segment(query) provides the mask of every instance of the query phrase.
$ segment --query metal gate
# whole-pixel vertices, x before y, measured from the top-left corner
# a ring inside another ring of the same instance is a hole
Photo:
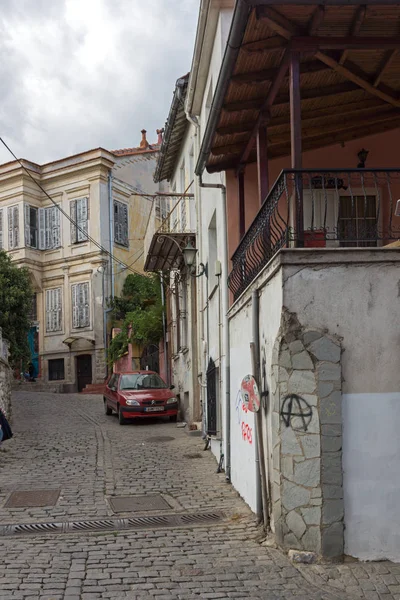
[[[207,435],[216,435],[217,431],[217,370],[214,361],[210,358],[208,365],[206,376],[207,378]]]
[[[144,348],[140,361],[140,366],[142,370],[146,369],[159,373],[159,350],[158,346],[154,344],[150,344]]]

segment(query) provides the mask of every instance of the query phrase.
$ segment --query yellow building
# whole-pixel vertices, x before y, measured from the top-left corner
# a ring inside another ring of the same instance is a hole
[[[140,147],[111,151],[99,148],[42,165],[23,160],[0,165],[0,247],[8,252],[15,263],[29,267],[35,292],[30,339],[32,362],[37,373],[43,381],[55,382],[62,391],[76,391],[88,384],[102,382],[107,374],[105,351],[107,344],[107,311],[109,298],[120,292],[129,269],[143,272],[143,239],[154,196],[160,187],[153,183],[153,174],[159,145],[148,145],[143,129]]]

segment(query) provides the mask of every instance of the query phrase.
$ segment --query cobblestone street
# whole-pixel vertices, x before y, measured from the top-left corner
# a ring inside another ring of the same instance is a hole
[[[17,392],[14,396],[14,439],[4,444],[0,456],[0,525],[78,521],[137,517],[137,513],[115,513],[110,503],[111,497],[159,494],[171,507],[167,510],[142,511],[139,515],[223,513],[222,518],[214,523],[177,527],[154,526],[137,530],[100,531],[69,533],[34,533],[0,536],[0,599],[87,600],[104,598],[169,599],[214,598],[324,600],[363,598],[370,600],[400,600],[400,566],[389,563],[336,565],[295,568],[282,552],[261,545],[261,537],[252,515],[222,474],[216,474],[216,463],[210,452],[203,452],[203,440],[188,435],[174,424],[160,421],[119,426],[115,416],[105,416],[101,396],[41,394]],[[12,491],[59,490],[59,497],[53,506],[30,508],[7,507]]]

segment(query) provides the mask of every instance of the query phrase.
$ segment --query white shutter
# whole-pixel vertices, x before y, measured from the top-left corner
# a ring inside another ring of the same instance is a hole
[[[90,313],[89,292],[89,283],[84,283],[82,284],[83,290],[83,319],[82,326],[86,326],[85,327],[90,325]]]
[[[58,206],[54,206],[53,209],[53,240],[52,238],[53,243],[52,247],[55,248],[59,248],[61,244],[60,220],[60,211]]]
[[[121,240],[124,245],[128,246],[128,207],[125,203],[121,205],[122,209],[122,217],[121,221],[122,235],[122,240]]]
[[[78,284],[76,284],[71,286],[72,292],[72,310],[73,324],[73,328],[75,328],[79,327],[79,323],[78,302]]]
[[[3,211],[4,210],[0,209],[0,250],[4,248],[3,229]]]
[[[45,210],[44,208],[40,208],[38,209],[39,239],[39,249],[43,250],[46,247],[45,242],[46,242],[45,235]]]
[[[44,209],[45,221],[45,243],[44,248],[48,250],[51,246],[51,209],[47,208]]]
[[[51,331],[52,323],[52,290],[46,290],[46,331],[49,332]]]
[[[8,245],[9,249],[13,249],[14,245],[14,240],[13,219],[13,207],[8,207]]]
[[[14,205],[13,210],[13,214],[14,242],[14,248],[18,248],[19,244],[19,207]]]
[[[61,323],[62,313],[62,307],[61,288],[58,288],[54,290],[54,312],[55,316],[54,321],[55,325],[54,327],[54,331],[58,331],[62,329]]]
[[[70,206],[71,228],[71,244],[76,243],[77,239],[77,230],[75,224],[77,220],[77,201],[74,200],[70,202]]]
[[[24,203],[24,221],[25,241],[25,246],[29,247],[30,245],[30,208],[29,204]]]

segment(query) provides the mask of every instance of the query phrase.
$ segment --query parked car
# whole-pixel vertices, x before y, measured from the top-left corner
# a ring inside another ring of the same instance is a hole
[[[128,419],[143,418],[158,416],[169,417],[171,421],[176,421],[178,412],[178,401],[173,391],[174,386],[169,387],[157,373],[152,371],[134,371],[127,373],[114,373],[107,383],[104,398],[104,409],[106,415],[111,415],[113,411],[117,413],[120,425],[124,424]]]

